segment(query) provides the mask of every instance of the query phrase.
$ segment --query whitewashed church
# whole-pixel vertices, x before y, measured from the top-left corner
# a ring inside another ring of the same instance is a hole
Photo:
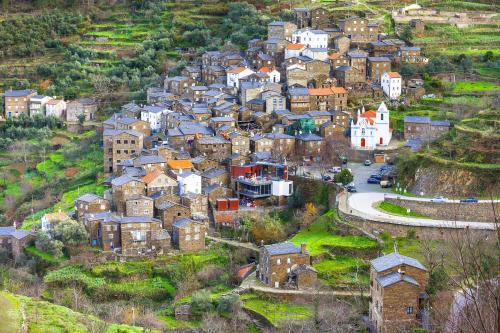
[[[378,111],[369,110],[365,112],[363,106],[363,112],[358,111],[357,123],[351,120],[351,147],[355,149],[369,150],[373,150],[378,146],[388,146],[392,136],[392,130],[389,125],[389,110],[383,101],[377,110]]]

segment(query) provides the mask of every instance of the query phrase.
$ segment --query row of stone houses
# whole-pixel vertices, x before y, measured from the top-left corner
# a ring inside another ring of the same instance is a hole
[[[59,99],[37,94],[36,90],[28,89],[24,90],[11,90],[5,91],[3,95],[4,111],[5,118],[16,118],[23,114],[31,117],[37,115],[53,116],[60,119],[70,122],[77,122],[80,115],[84,115],[86,121],[95,120],[97,109],[97,104],[95,100],[91,98],[81,98],[67,102],[62,99]]]

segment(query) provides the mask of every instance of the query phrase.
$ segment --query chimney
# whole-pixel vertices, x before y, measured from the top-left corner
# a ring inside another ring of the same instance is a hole
[[[301,243],[300,250],[301,248],[301,254],[306,254],[306,245],[305,243]]]

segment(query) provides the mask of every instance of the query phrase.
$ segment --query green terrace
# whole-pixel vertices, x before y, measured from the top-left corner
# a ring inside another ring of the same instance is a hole
[[[307,248],[312,256],[313,266],[318,272],[318,276],[323,282],[332,287],[337,288],[343,288],[348,285],[359,284],[366,285],[368,282],[368,276],[366,260],[376,256],[379,246],[376,241],[365,236],[353,235],[351,229],[339,223],[339,218],[335,210],[331,210],[319,217],[310,225],[304,228],[289,240],[296,245],[307,244]]]

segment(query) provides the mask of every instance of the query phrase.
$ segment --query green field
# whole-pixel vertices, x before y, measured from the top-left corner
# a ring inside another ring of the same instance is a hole
[[[341,235],[335,233],[335,229],[332,223],[331,214],[327,213],[319,218],[309,226],[303,229],[290,239],[291,242],[298,246],[303,243],[307,244],[307,248],[312,256],[314,256],[328,252],[330,248],[357,249],[363,250],[366,249],[372,249],[378,246],[375,241],[363,236]]]
[[[375,208],[381,211],[394,215],[402,216],[407,217],[426,218],[430,218],[430,217],[411,211],[410,212],[404,207],[399,206],[389,202],[384,201],[380,201],[382,202],[375,203]]]
[[[265,299],[255,294],[245,294],[241,296],[244,306],[244,307],[261,315],[268,319],[271,324],[275,326],[279,326],[281,321],[286,320],[303,320],[311,317],[313,314],[312,308],[308,306],[294,303],[287,303],[269,299]]]
[[[491,82],[481,81],[459,81],[453,84],[453,92],[456,93],[479,92],[486,91],[498,91],[500,90],[500,86],[495,84]]]

